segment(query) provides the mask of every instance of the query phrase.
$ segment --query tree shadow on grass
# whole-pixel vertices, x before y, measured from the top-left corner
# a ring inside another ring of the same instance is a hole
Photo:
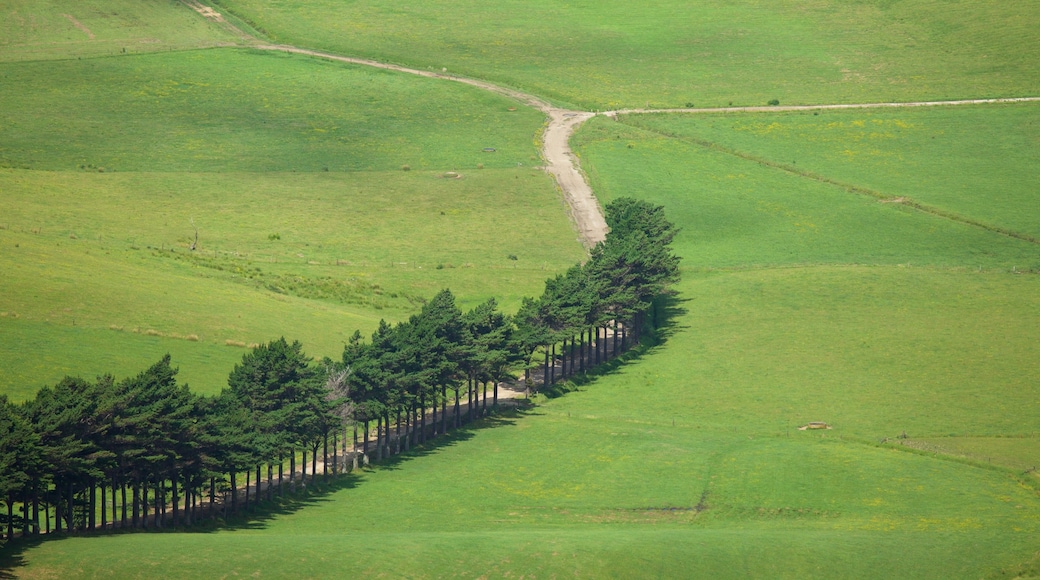
[[[121,529],[70,534],[52,534],[15,540],[0,547],[0,580],[15,578],[14,570],[25,565],[24,554],[46,542],[61,541],[72,537],[99,538],[120,534],[212,533],[220,531],[258,530],[267,528],[269,522],[280,516],[293,514],[305,508],[331,502],[334,494],[363,485],[368,475],[378,470],[399,470],[408,462],[432,455],[471,439],[481,430],[511,425],[529,415],[540,415],[534,402],[524,399],[513,399],[503,403],[489,415],[475,420],[445,434],[430,438],[423,444],[348,473],[331,476],[325,481],[319,476],[315,483],[296,493],[250,505],[250,509],[225,519],[205,519],[191,526],[139,529]],[[620,369],[649,355],[664,347],[670,337],[687,328],[677,323],[687,311],[685,304],[690,300],[671,295],[658,298],[656,306],[657,327],[643,336],[640,344],[582,374],[578,374],[539,392],[551,399],[590,385],[602,377],[617,373]]]
[[[538,393],[549,398],[556,398],[571,392],[578,391],[596,382],[602,377],[618,373],[621,369],[650,355],[665,347],[669,339],[676,334],[690,327],[678,323],[688,311],[685,304],[691,301],[675,295],[663,295],[656,300],[654,314],[649,316],[648,323],[653,324],[652,316],[657,316],[657,326],[642,336],[640,344],[632,347],[618,356],[600,364],[582,373],[580,372],[547,388],[540,389]]]
[[[515,424],[535,406],[527,400],[505,403],[485,417],[477,419],[447,434],[429,438],[426,443],[350,472],[328,477],[326,482],[319,474],[314,483],[304,487],[299,484],[297,493],[278,497],[276,492],[272,501],[251,502],[249,511],[240,508],[239,513],[228,518],[205,519],[191,526],[137,529],[130,528],[91,532],[52,534],[16,539],[0,548],[0,580],[16,578],[14,571],[27,563],[23,554],[47,542],[63,541],[73,537],[95,539],[124,534],[203,534],[266,529],[271,521],[281,516],[290,515],[305,509],[334,501],[333,496],[341,491],[353,489],[363,485],[369,475],[379,470],[399,470],[408,462],[435,454],[473,438],[478,431]]]

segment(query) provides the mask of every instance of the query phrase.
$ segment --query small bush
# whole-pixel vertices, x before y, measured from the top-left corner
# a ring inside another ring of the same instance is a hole
[[[401,168],[402,171],[410,171],[410,169],[411,169],[409,165],[402,165]]]
[[[269,234],[268,239],[270,241],[280,240],[281,239],[279,234],[277,233],[271,233],[273,234]]]
[[[768,103],[769,106],[778,106],[780,103],[781,102],[777,99],[771,99]]]

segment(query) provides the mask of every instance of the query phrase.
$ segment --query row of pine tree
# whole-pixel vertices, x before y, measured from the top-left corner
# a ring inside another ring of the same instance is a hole
[[[252,349],[230,373],[227,387],[217,397],[198,396],[178,382],[169,355],[139,375],[119,381],[105,375],[93,381],[67,377],[55,386],[42,389],[33,400],[15,406],[0,395],[0,495],[7,513],[0,513],[5,538],[61,531],[190,525],[202,517],[224,517],[253,502],[305,486],[309,453],[311,486],[320,472],[337,474],[347,450],[345,426],[351,425],[364,460],[401,452],[487,413],[488,385],[492,388],[492,408],[498,404],[498,386],[523,370],[526,387],[533,385],[533,369],[545,386],[588,369],[637,342],[653,300],[677,281],[679,259],[669,247],[677,231],[658,206],[623,197],[605,207],[610,234],[592,249],[588,261],[546,281],[545,291],[538,299],[526,299],[514,317],[500,312],[493,298],[463,314],[448,289],[439,293],[408,320],[394,325],[382,322],[367,342],[358,331],[346,344],[341,360],[313,361],[304,354],[301,343],[279,339]],[[302,452],[302,478],[296,479],[296,461]]]

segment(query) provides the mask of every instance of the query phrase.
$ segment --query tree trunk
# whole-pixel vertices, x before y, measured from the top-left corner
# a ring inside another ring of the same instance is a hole
[[[550,347],[551,349],[550,376],[550,384],[554,385],[556,381],[556,370],[555,366],[556,358],[556,345],[554,342]]]
[[[68,518],[67,522],[69,531],[72,532],[76,531],[74,521],[74,488],[72,483],[69,483],[68,488],[68,499],[67,512]]]
[[[273,475],[273,466],[269,460],[267,463],[267,501],[273,501],[274,494]]]
[[[244,511],[249,512],[250,506],[250,498],[251,478],[252,470],[246,467],[245,474],[246,478],[244,488]]]
[[[141,510],[142,512],[141,523],[143,529],[149,527],[149,511],[150,513],[149,484],[147,478],[141,482]]]
[[[329,481],[329,431],[325,431],[321,437],[321,481],[328,483]],[[390,421],[387,421],[387,441],[390,441]],[[390,447],[389,442],[386,448]]]
[[[316,479],[316,466],[317,448],[316,444],[315,447],[312,451],[312,464],[311,481],[312,487],[315,483]]]
[[[498,389],[499,383],[496,379],[493,384],[494,385],[493,390],[493,408],[497,409],[498,403]]]
[[[290,460],[289,479],[290,487],[289,491],[294,494],[296,491],[295,468],[296,464],[295,449],[290,449],[290,454],[289,456]]]
[[[396,434],[395,449],[395,453],[400,454],[402,450],[401,437],[401,412],[399,408],[395,409],[396,421]]]
[[[191,517],[190,518],[191,496],[189,477],[186,472],[182,470],[181,474],[184,480],[182,489],[184,501],[183,510],[181,521],[184,525],[190,525]],[[174,522],[175,526],[178,522],[177,516],[175,511]],[[175,494],[174,501],[176,505],[176,496]]]
[[[433,415],[430,420],[430,426],[433,427],[433,436],[437,438],[437,392],[435,389],[434,394],[434,401]]]
[[[194,494],[191,490],[191,486],[189,483],[187,474],[185,475],[184,492],[184,524],[189,527],[192,523],[192,511]]]
[[[237,513],[238,496],[237,491],[236,473],[233,468],[230,472],[231,503],[231,509],[232,513]]]
[[[563,338],[561,346],[561,371],[560,375],[562,380],[566,380],[568,374],[567,345],[568,343],[567,338]]]
[[[40,536],[39,515],[39,484],[37,480],[33,480],[32,508],[32,519],[33,523],[32,528],[32,536]],[[104,489],[102,488],[102,517],[104,521],[105,510],[104,499]]]
[[[369,426],[369,420],[366,418],[364,422],[363,431],[362,453],[363,457],[367,457],[368,453]]]
[[[301,467],[301,479],[300,481],[305,491],[307,487],[306,475],[307,457],[307,451],[306,446],[301,452],[302,456]]]
[[[544,361],[543,382],[543,388],[547,388],[550,384],[549,357],[549,346],[545,344],[544,351],[545,357]]]
[[[334,476],[338,474],[339,465],[338,460],[338,429],[333,432],[333,474]]]
[[[6,537],[8,543],[14,539],[14,528],[13,524],[14,520],[13,504],[13,500],[10,496],[6,498],[7,510],[7,530]],[[60,528],[58,530],[60,533]]]
[[[409,451],[411,447],[412,417],[412,411],[409,409],[404,412],[405,418],[404,450],[405,452]]]
[[[426,421],[425,408],[426,410],[425,401],[425,393],[420,394],[420,444],[426,444]]]
[[[30,502],[28,494],[25,494],[22,499],[22,537],[25,538],[29,536],[31,527],[30,522]]]
[[[179,513],[178,500],[179,500],[177,484],[177,476],[175,469],[171,477],[171,490],[173,527],[177,526],[179,522]]]
[[[384,410],[384,421],[386,432],[386,439],[385,443],[386,447],[386,454],[388,458],[393,455],[392,441],[393,439],[391,429],[392,424],[389,410]],[[326,474],[328,470],[327,464],[325,470]]]
[[[215,505],[215,477],[210,477],[209,510],[210,518],[213,518],[213,513]]]
[[[447,423],[446,419],[447,415],[447,386],[442,384],[441,399],[442,406],[441,421],[441,433],[446,435],[447,431]]]
[[[481,414],[482,416],[486,416],[487,412],[487,387],[488,381],[483,381],[483,392]]]
[[[255,501],[258,505],[262,500],[262,468],[261,464],[257,464],[256,469],[256,480]]]
[[[471,376],[468,381],[467,386],[467,408],[466,423],[472,422],[473,408],[473,384],[476,379]]]
[[[132,527],[136,529],[139,527],[140,503],[140,484],[136,480],[133,484],[132,495],[133,502],[132,507]],[[125,518],[125,508],[124,510],[124,520]],[[125,501],[124,503],[124,509],[125,507]]]
[[[614,354],[617,359],[618,352],[618,322],[619,321],[615,320],[611,323],[614,325]]]
[[[112,529],[116,529],[116,522],[118,521],[117,504],[117,486],[122,487],[120,483],[117,483],[117,479],[113,479],[111,483],[111,515]]]
[[[382,460],[383,442],[382,417],[377,415],[376,422],[376,461],[378,462]]]
[[[278,493],[279,497],[284,497],[284,492],[283,481],[284,477],[283,473],[284,457],[280,454],[278,458],[279,459],[278,470]]]
[[[155,511],[156,523],[156,527],[160,528],[164,527],[166,511],[166,489],[165,482],[162,478],[157,476],[156,483],[156,491],[155,495],[156,507]]]
[[[460,396],[459,389],[455,387],[454,392],[454,412],[453,425],[456,430],[460,428]]]

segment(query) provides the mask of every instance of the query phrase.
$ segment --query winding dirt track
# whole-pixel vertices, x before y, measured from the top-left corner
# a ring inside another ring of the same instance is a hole
[[[569,139],[574,130],[595,114],[579,111],[572,111],[555,107],[546,101],[525,93],[480,80],[456,76],[443,72],[415,69],[377,61],[343,56],[286,45],[258,44],[254,48],[306,55],[336,61],[368,66],[426,77],[447,80],[469,85],[505,96],[545,113],[549,119],[543,134],[542,156],[546,164],[545,170],[553,176],[567,203],[570,215],[585,246],[590,248],[605,238],[608,228],[594,195],[579,168],[578,160],[569,147]]]
[[[253,48],[299,54],[336,61],[373,67],[427,77],[462,83],[505,96],[544,113],[549,117],[543,135],[542,155],[546,164],[545,170],[553,176],[566,201],[570,215],[579,233],[582,243],[589,249],[604,240],[609,229],[593,192],[580,168],[579,160],[569,146],[569,138],[582,123],[598,114],[616,119],[619,114],[686,113],[695,114],[783,112],[842,109],[895,108],[1012,103],[1040,101],[1040,97],[1003,98],[937,101],[807,105],[706,108],[642,109],[625,109],[596,113],[558,108],[536,96],[481,80],[455,76],[445,72],[417,69],[372,60],[342,56],[293,46],[264,43],[223,19],[219,13],[195,0],[180,1],[204,17],[228,29],[249,41]]]

